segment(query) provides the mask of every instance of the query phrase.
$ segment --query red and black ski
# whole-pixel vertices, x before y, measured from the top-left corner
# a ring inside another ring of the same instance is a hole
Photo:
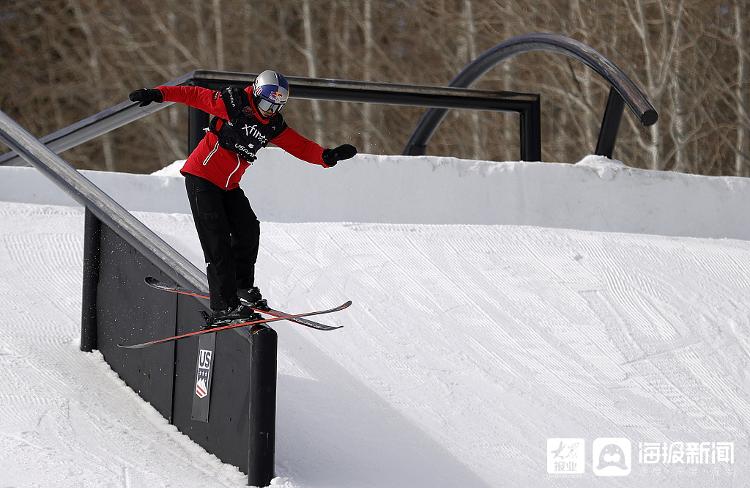
[[[169,285],[153,277],[148,276],[144,279],[147,285],[155,289],[167,292],[191,296],[204,299],[210,299],[210,295],[206,292],[188,289],[175,285]],[[312,328],[319,330],[333,330],[341,327],[334,327],[303,318],[290,318],[290,314],[272,309],[262,309],[250,307],[256,312],[280,318],[284,318],[293,322]]]
[[[287,320],[305,317],[309,316],[326,314],[344,310],[352,304],[350,300],[341,305],[330,309],[310,312],[301,314],[289,315],[264,319],[236,323],[203,329],[174,336],[149,341],[141,343],[128,345],[118,344],[118,347],[129,349],[139,349],[158,344],[179,340],[185,338],[209,333],[213,333],[241,327],[251,326],[283,320]],[[341,327],[333,327],[325,330],[333,330]]]

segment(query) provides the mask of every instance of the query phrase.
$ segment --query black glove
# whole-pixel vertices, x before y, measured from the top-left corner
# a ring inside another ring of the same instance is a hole
[[[134,102],[140,102],[139,106],[143,107],[148,105],[153,102],[157,102],[159,103],[163,102],[163,98],[162,94],[160,90],[154,89],[139,89],[130,93],[129,99]]]
[[[358,153],[355,147],[349,144],[344,144],[332,149],[328,148],[323,151],[322,158],[325,164],[329,166],[335,166],[339,161],[351,158]]]

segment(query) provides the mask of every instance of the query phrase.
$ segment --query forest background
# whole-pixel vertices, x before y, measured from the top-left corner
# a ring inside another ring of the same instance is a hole
[[[484,0],[160,0],[103,1],[99,0],[1,0],[0,5],[0,108],[39,137],[125,100],[130,90],[158,85],[195,69],[226,70],[255,73],[272,68],[286,75],[444,86],[466,65],[485,50],[513,36],[533,32],[558,32],[588,44],[616,63],[641,86],[660,114],[659,123],[644,129],[626,108],[614,156],[632,166],[713,175],[750,176],[750,63],[750,0],[546,0],[527,2]],[[573,163],[594,150],[609,87],[598,75],[580,63],[558,54],[532,53],[520,55],[489,71],[473,88],[541,93],[543,160]],[[405,107],[302,100],[296,99],[285,108],[285,117],[295,129],[327,146],[350,142],[366,153],[399,154],[424,109]],[[148,173],[187,155],[187,109],[169,108],[62,154],[79,168]],[[518,120],[515,114],[453,110],[428,145],[428,154],[492,160],[518,160]]]

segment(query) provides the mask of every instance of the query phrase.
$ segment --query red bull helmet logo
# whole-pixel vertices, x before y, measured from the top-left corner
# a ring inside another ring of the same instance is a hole
[[[256,86],[253,92],[256,97],[261,97],[271,102],[276,103],[284,103],[288,96],[288,90],[282,87],[275,85],[265,85],[261,86]]]
[[[268,97],[270,101],[272,101],[276,103],[282,103],[284,100],[284,94],[279,90],[270,93]]]

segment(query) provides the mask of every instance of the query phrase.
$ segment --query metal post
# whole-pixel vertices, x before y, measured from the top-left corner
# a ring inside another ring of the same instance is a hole
[[[404,151],[404,155],[417,156],[426,155],[426,145],[408,145]]]
[[[82,303],[81,338],[80,351],[89,352],[97,348],[97,291],[99,279],[101,223],[87,207],[85,213],[83,270]]]
[[[248,460],[248,484],[254,486],[265,486],[269,485],[274,476],[275,432],[277,363],[277,334],[272,328],[261,326],[253,329],[251,337],[252,345],[250,398],[249,411]]]
[[[541,115],[540,102],[537,98],[537,101],[531,104],[528,110],[520,111],[520,149],[522,161],[541,161]]]
[[[203,111],[190,107],[188,110],[188,154],[190,154],[197,146],[204,136],[204,129],[209,125],[209,115]]]
[[[621,95],[613,88],[611,88],[609,94],[602,122],[595,152],[596,155],[601,155],[612,159],[612,157],[617,135],[624,110],[624,101]]]

